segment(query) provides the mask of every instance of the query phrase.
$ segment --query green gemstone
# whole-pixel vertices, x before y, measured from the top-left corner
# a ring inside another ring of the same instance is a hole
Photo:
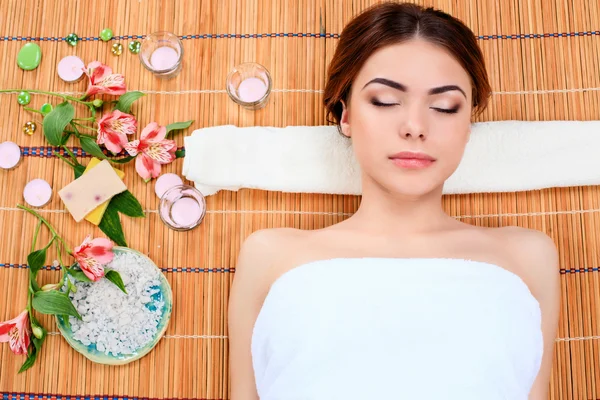
[[[78,41],[79,41],[79,37],[74,33],[70,33],[72,34],[67,35],[65,39],[65,40],[68,44],[72,46],[76,46]]]
[[[136,40],[129,43],[128,47],[130,52],[133,54],[137,54],[139,53],[141,48],[141,44],[140,42]]]
[[[110,28],[106,28],[101,31],[100,36],[101,40],[107,42],[105,41],[109,41],[113,36],[113,32]]]
[[[24,106],[29,104],[31,100],[31,97],[29,93],[24,91],[18,94],[17,100],[19,104]]]
[[[111,51],[113,55],[119,56],[122,54],[123,48],[122,44],[118,43],[114,43],[112,47]]]
[[[17,63],[20,68],[24,70],[32,70],[38,67],[41,61],[42,53],[40,48],[38,44],[32,43],[27,43],[22,47],[17,56]]]
[[[53,106],[51,104],[47,103],[46,103],[41,106],[40,110],[44,116],[48,114],[53,110]]]

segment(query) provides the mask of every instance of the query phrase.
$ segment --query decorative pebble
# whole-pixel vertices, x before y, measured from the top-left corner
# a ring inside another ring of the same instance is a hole
[[[0,168],[5,169],[12,169],[16,167],[19,163],[21,159],[21,150],[19,146],[15,143],[10,141],[6,141],[0,144]]]
[[[76,33],[71,33],[65,37],[65,41],[70,45],[74,47],[75,46],[76,46],[79,40],[79,38]]]
[[[43,115],[47,115],[48,114],[53,110],[53,106],[49,103],[45,103],[40,107],[40,111],[41,111]]]
[[[122,44],[120,43],[114,43],[112,46],[112,47],[111,51],[113,55],[119,56],[122,54],[123,48]]]
[[[52,189],[50,185],[45,180],[41,179],[34,179],[28,183],[25,187],[23,192],[23,196],[26,202],[30,205],[34,207],[42,207],[48,203],[52,195]]]
[[[25,91],[23,91],[19,93],[17,97],[17,100],[20,105],[27,105],[30,103],[31,99],[31,97],[29,93]]]
[[[160,199],[164,194],[165,192],[175,186],[182,185],[183,183],[182,179],[176,174],[172,173],[167,173],[162,175],[156,180],[155,187],[155,193]]]
[[[104,28],[100,33],[100,37],[102,41],[109,41],[113,36],[113,31],[109,28]]]
[[[131,42],[130,42],[128,46],[129,50],[132,54],[137,54],[140,52],[141,46],[141,42],[140,42],[136,40]]]
[[[24,45],[19,52],[17,56],[17,63],[20,68],[24,70],[32,70],[38,67],[41,61],[42,54],[41,49],[37,44],[31,42]]]
[[[57,67],[57,72],[59,76],[63,81],[72,83],[77,81],[83,77],[84,73],[85,65],[82,60],[78,57],[70,55],[62,58]]]
[[[37,128],[37,124],[35,122],[29,121],[25,123],[23,127],[23,132],[28,135],[33,135]]]

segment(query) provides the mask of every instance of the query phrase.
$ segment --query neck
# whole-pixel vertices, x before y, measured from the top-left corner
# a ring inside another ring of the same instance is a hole
[[[375,185],[363,185],[363,192],[360,206],[352,218],[359,228],[375,233],[398,235],[424,233],[441,229],[456,221],[445,213],[442,206],[442,186],[424,195],[412,195],[392,193]]]

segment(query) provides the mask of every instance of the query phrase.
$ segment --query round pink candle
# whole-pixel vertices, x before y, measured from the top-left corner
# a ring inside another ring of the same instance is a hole
[[[68,82],[74,82],[79,80],[83,76],[84,72],[85,65],[81,59],[75,56],[66,56],[58,62],[57,71],[59,76],[63,81]]]
[[[178,175],[171,173],[161,175],[156,181],[155,186],[155,193],[160,199],[164,194],[165,192],[175,186],[182,185],[183,183],[182,179]]]
[[[255,102],[259,100],[265,95],[267,91],[267,87],[263,81],[259,78],[254,77],[250,77],[243,80],[239,85],[238,89],[238,93],[240,100],[248,103]]]
[[[52,188],[45,180],[41,179],[34,179],[28,183],[25,187],[23,192],[23,196],[26,202],[30,205],[36,207],[41,207],[47,204],[51,198],[52,192]]]
[[[5,169],[11,169],[17,166],[21,159],[21,149],[15,142],[7,141],[0,144],[0,168]]]
[[[150,58],[150,63],[155,70],[167,70],[171,69],[176,66],[179,60],[179,54],[176,50],[171,47],[167,46],[162,46],[154,50]]]
[[[190,226],[196,223],[202,215],[202,211],[200,206],[196,200],[192,198],[187,197],[183,197],[175,202],[171,207],[171,216],[173,221],[178,225],[183,227]]]

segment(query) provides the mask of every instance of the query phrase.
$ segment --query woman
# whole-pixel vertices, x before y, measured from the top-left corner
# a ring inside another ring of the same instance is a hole
[[[557,325],[559,300],[558,256],[553,240],[540,232],[517,227],[486,228],[460,222],[444,213],[441,200],[444,182],[457,168],[469,139],[472,116],[484,109],[490,93],[485,65],[474,35],[463,23],[444,13],[408,4],[380,4],[359,15],[344,29],[329,69],[324,101],[328,112],[351,142],[362,171],[362,201],[356,213],[343,222],[318,230],[272,229],[255,232],[242,245],[230,298],[229,331],[232,400],[266,399],[531,399],[547,399]]]

